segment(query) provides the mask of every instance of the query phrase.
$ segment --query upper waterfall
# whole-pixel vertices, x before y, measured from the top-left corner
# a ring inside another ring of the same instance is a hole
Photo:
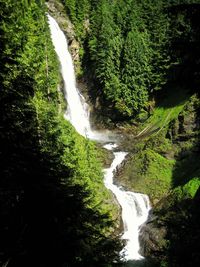
[[[71,56],[68,50],[68,46],[66,38],[64,34],[59,27],[56,21],[49,15],[47,15],[51,32],[52,40],[53,43],[60,62],[62,75],[64,82],[64,87],[65,95],[67,102],[67,110],[65,114],[66,119],[70,121],[77,131],[80,134],[86,137],[90,135],[91,129],[89,121],[89,108],[84,98],[77,89],[76,84],[74,68]]]

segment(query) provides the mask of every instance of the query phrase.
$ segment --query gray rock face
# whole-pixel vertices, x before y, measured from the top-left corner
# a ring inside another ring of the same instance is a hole
[[[46,2],[48,8],[48,12],[54,17],[61,28],[67,37],[68,43],[72,57],[73,60],[75,64],[76,67],[77,63],[78,65],[80,60],[79,55],[79,51],[80,47],[78,41],[76,40],[76,36],[75,32],[74,27],[66,13],[65,9],[62,3],[58,1],[52,0],[48,0],[50,1]]]
[[[159,225],[158,220],[158,218],[151,214],[149,219],[141,228],[139,239],[140,239],[141,248],[140,252],[144,257],[149,258],[156,258],[158,261],[159,257],[161,260],[164,256],[165,246],[166,248],[167,242],[166,237],[167,231],[166,227],[163,225]]]

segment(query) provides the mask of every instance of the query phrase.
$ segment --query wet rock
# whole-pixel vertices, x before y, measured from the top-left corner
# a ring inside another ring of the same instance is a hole
[[[68,44],[71,52],[72,58],[75,64],[75,66],[80,64],[79,63],[80,59],[79,58],[79,51],[80,47],[78,41],[76,40],[76,36],[75,32],[74,27],[69,18],[66,14],[65,8],[61,2],[53,0],[49,0],[46,4],[48,8],[48,12],[55,18],[60,27],[63,31],[67,38]]]
[[[141,228],[139,239],[141,244],[141,248],[140,252],[144,257],[159,258],[163,258],[165,249],[167,244],[166,236],[167,232],[167,228],[163,225],[159,225],[158,222],[158,218],[154,217],[153,219],[152,215],[147,222]]]
[[[79,51],[80,47],[78,41],[74,39],[73,39],[70,45],[70,49],[72,52],[71,54],[74,61],[78,61],[79,59]]]

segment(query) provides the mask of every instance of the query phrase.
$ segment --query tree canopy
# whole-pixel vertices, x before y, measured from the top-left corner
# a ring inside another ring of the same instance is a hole
[[[81,10],[85,15],[80,17],[79,3],[84,1],[74,1],[72,5],[69,1],[63,1],[66,5],[68,13],[77,30],[77,36],[86,51],[85,56],[87,60],[83,61],[83,66],[90,77],[92,76],[95,83],[92,94],[100,96],[103,109],[107,107],[111,108],[111,113],[107,113],[112,117],[113,112],[117,112],[116,120],[134,118],[137,114],[148,110],[150,100],[156,96],[158,91],[162,91],[171,86],[171,82],[178,82],[184,78],[190,79],[191,73],[183,74],[185,68],[188,63],[193,72],[197,67],[195,59],[188,62],[187,57],[192,58],[191,54],[197,55],[196,44],[193,48],[196,52],[192,52],[188,49],[192,42],[198,43],[199,37],[195,20],[194,10],[198,10],[199,1],[180,1],[176,0],[172,1],[166,1],[160,0],[155,2],[147,0],[143,1],[131,0],[103,0],[99,1],[85,0],[84,3],[86,8]],[[87,30],[85,27],[86,17],[89,22]],[[176,76],[176,81],[172,78]]]
[[[0,33],[1,40],[0,55],[0,85],[1,89],[0,100],[1,117],[0,124],[1,131],[0,135],[1,147],[0,160],[1,164],[0,173],[1,178],[0,185],[1,218],[0,225],[0,265],[19,266],[103,266],[119,259],[118,252],[121,247],[117,237],[114,233],[113,220],[116,209],[112,204],[108,204],[111,194],[103,187],[103,177],[97,149],[95,144],[78,135],[73,127],[63,118],[64,106],[64,98],[60,88],[61,80],[58,63],[51,40],[46,15],[46,9],[44,1],[26,1],[0,0],[0,14],[1,18]]]

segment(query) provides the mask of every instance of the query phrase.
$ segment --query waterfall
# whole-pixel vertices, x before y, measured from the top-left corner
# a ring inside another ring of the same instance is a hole
[[[89,120],[89,108],[84,98],[77,89],[76,84],[74,68],[71,56],[68,50],[68,46],[67,41],[64,34],[60,29],[56,21],[49,15],[47,15],[54,47],[60,62],[61,70],[62,75],[64,83],[64,90],[67,103],[67,110],[65,114],[65,118],[70,121],[73,126],[74,126],[78,133],[86,137],[88,136],[91,131]]]
[[[121,187],[116,186],[113,182],[114,173],[127,154],[126,152],[114,152],[114,160],[109,168],[104,170],[104,182],[106,187],[114,193],[122,209],[122,217],[124,228],[124,232],[122,238],[126,240],[126,245],[120,254],[123,260],[138,260],[143,258],[139,253],[140,246],[139,243],[139,228],[147,219],[150,208],[148,196],[141,194],[123,190]],[[93,131],[90,126],[89,115],[89,108],[84,98],[77,89],[76,84],[73,64],[71,56],[68,50],[68,47],[66,39],[63,33],[54,19],[48,14],[48,20],[51,33],[51,37],[60,63],[62,75],[64,82],[64,87],[65,95],[68,106],[65,114],[65,118],[68,119],[75,128],[79,134],[91,139],[110,141],[111,138],[101,133]],[[107,143],[104,147],[109,150],[114,150],[117,146],[117,144],[111,143]]]
[[[115,195],[119,203],[122,208],[122,218],[124,229],[124,233],[122,239],[126,240],[126,245],[121,252],[121,256],[126,260],[139,260],[143,258],[139,253],[140,248],[139,239],[139,234],[140,226],[147,220],[149,211],[151,209],[150,202],[148,196],[143,194],[126,191],[115,185],[113,181],[114,172],[124,159],[127,154],[126,152],[114,152],[114,159],[110,167],[104,170],[105,175],[104,176],[104,182],[106,187],[112,191]],[[113,150],[116,146],[116,144],[112,145],[113,144],[108,144],[103,146],[109,150]]]

